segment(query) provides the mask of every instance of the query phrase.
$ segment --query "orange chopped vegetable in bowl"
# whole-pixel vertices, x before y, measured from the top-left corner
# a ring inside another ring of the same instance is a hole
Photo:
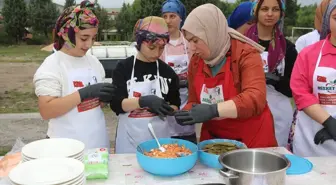
[[[162,147],[163,147],[167,150],[164,152],[162,152],[159,148],[151,149],[150,152],[145,152],[143,153],[147,156],[159,158],[174,158],[181,157],[181,155],[182,153],[182,156],[186,156],[192,154],[191,150],[185,147],[184,145],[180,146],[176,143],[177,144],[163,144]]]
[[[193,168],[197,161],[198,157],[198,149],[197,145],[189,141],[184,140],[180,139],[166,138],[159,138],[160,145],[165,148],[165,152],[160,151],[155,139],[144,142],[139,145],[142,150],[143,151],[137,150],[136,154],[138,163],[142,169],[152,174],[160,176],[174,176],[182,174],[188,171]],[[144,153],[141,152],[144,151]]]

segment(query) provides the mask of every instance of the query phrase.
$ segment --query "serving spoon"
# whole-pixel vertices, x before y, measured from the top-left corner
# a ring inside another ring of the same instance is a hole
[[[163,147],[162,147],[157,138],[152,125],[151,123],[148,123],[148,127],[151,133],[155,139],[159,147],[159,149],[161,152],[165,152],[167,150]]]

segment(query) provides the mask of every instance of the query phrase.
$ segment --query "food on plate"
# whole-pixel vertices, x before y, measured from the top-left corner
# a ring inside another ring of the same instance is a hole
[[[177,144],[163,144],[162,147],[163,147],[167,150],[164,152],[160,151],[160,149],[159,148],[153,149],[148,152],[144,152],[144,155],[151,157],[160,158],[175,158],[183,156],[186,156],[192,154],[191,150],[187,148],[184,146],[180,146]]]
[[[202,149],[205,152],[217,155],[228,152],[233,150],[240,149],[238,146],[233,143],[227,142],[215,142],[217,143],[213,143],[205,145]]]

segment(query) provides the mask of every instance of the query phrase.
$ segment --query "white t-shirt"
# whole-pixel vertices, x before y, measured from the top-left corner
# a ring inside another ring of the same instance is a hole
[[[39,68],[37,70],[34,76],[33,82],[35,86],[35,94],[38,96],[44,96],[63,97],[63,91],[67,91],[68,85],[67,87],[68,82],[67,75],[61,75],[66,74],[68,70],[82,68],[89,68],[94,70],[102,76],[102,78],[97,80],[98,83],[103,82],[105,77],[105,73],[104,69],[102,65],[96,57],[88,53],[82,57],[74,57],[66,54],[61,51],[57,51],[46,58]],[[62,67],[62,64],[64,64],[65,67]]]
[[[298,53],[304,48],[319,41],[320,39],[320,35],[317,30],[315,30],[299,37],[295,44],[296,45],[296,49]]]

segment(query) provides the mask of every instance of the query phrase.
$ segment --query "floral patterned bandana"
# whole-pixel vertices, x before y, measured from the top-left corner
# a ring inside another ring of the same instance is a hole
[[[56,50],[57,50],[61,49],[63,45],[61,41],[63,38],[67,47],[74,48],[76,44],[75,41],[75,33],[80,31],[81,30],[89,28],[97,28],[99,24],[99,20],[93,12],[94,6],[94,4],[87,0],[82,2],[79,6],[73,6],[66,9],[63,12],[56,22],[55,31],[56,33],[54,46]]]
[[[166,24],[164,19],[160,17],[152,16],[142,19],[138,20],[134,28],[135,36],[137,44],[137,49],[140,50],[140,47],[143,41],[147,42],[150,44],[159,45],[163,45],[167,44],[168,41],[169,43],[169,36],[167,24]]]

